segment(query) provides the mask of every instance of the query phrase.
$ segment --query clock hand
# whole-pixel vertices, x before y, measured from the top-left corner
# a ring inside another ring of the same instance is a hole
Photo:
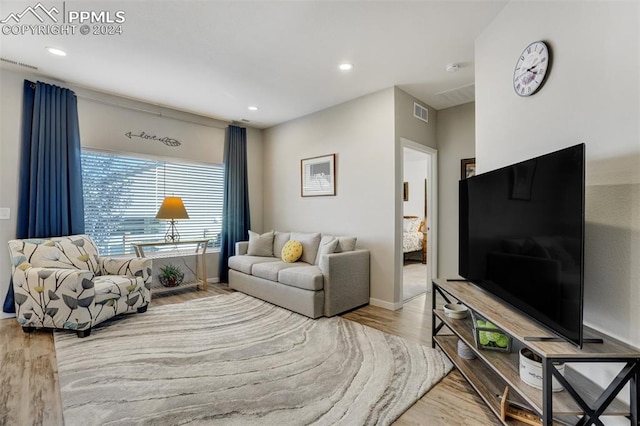
[[[532,66],[528,68],[522,73],[516,78],[518,78],[523,75],[527,73],[527,72],[531,72],[541,63],[537,62]]]
[[[537,75],[538,73],[532,70],[537,66],[533,66],[533,67],[527,69],[516,77],[516,79],[518,79],[522,77],[524,75],[528,73],[533,73],[531,74]]]

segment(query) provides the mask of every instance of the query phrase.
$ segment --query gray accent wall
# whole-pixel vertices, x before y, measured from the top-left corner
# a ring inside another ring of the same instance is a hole
[[[402,271],[402,188],[403,178],[400,165],[403,156],[401,137],[426,146],[436,147],[435,127],[437,112],[429,107],[429,124],[413,118],[413,97],[395,87],[355,99],[333,107],[264,130],[264,230],[319,232],[330,234],[357,236],[358,246],[371,250],[371,303],[389,309],[398,309],[403,305],[400,290],[400,275]],[[300,197],[300,159],[336,153],[336,197]]]
[[[357,236],[357,246],[371,250],[371,299],[393,303],[394,262],[394,241],[395,197],[394,90],[390,88],[264,130],[264,228],[284,231],[319,232],[328,234]],[[300,182],[300,161],[303,159],[336,153],[336,195],[325,197],[301,197]]]
[[[458,277],[458,185],[461,175],[461,159],[475,157],[475,103],[468,103],[462,105],[438,111],[438,126],[437,130],[438,146],[439,173],[438,213],[439,220],[438,259],[438,275],[442,278]]]

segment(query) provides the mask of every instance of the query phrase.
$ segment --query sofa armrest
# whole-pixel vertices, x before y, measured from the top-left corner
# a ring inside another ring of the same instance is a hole
[[[243,255],[247,254],[248,250],[248,241],[241,241],[235,243],[235,255]]]
[[[325,297],[324,312],[325,316],[330,317],[362,305],[369,303],[370,287],[370,254],[368,250],[360,249],[352,251],[325,255],[320,258],[319,265],[324,277],[324,289]]]
[[[29,267],[22,269],[19,265],[13,273],[13,284],[16,308],[16,316],[21,325],[26,327],[35,326],[66,328],[81,330],[91,327],[91,315],[89,311],[95,300],[94,276],[93,272],[86,270],[59,268]]]
[[[152,259],[148,258],[113,258],[105,256],[101,256],[99,259],[100,270],[102,275],[121,275],[133,277],[142,277],[145,284],[150,286],[152,274]]]

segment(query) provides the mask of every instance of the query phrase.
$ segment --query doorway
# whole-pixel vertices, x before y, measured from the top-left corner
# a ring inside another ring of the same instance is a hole
[[[437,150],[408,140],[402,139],[403,211],[402,254],[402,263],[401,286],[402,303],[406,302],[431,291],[431,278],[436,275],[437,255],[436,245],[437,201]]]

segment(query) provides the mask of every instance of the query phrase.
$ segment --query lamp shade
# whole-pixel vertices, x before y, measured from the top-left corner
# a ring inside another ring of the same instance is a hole
[[[158,219],[170,220],[175,219],[188,219],[189,217],[182,200],[180,197],[165,197],[161,205],[155,218]]]

